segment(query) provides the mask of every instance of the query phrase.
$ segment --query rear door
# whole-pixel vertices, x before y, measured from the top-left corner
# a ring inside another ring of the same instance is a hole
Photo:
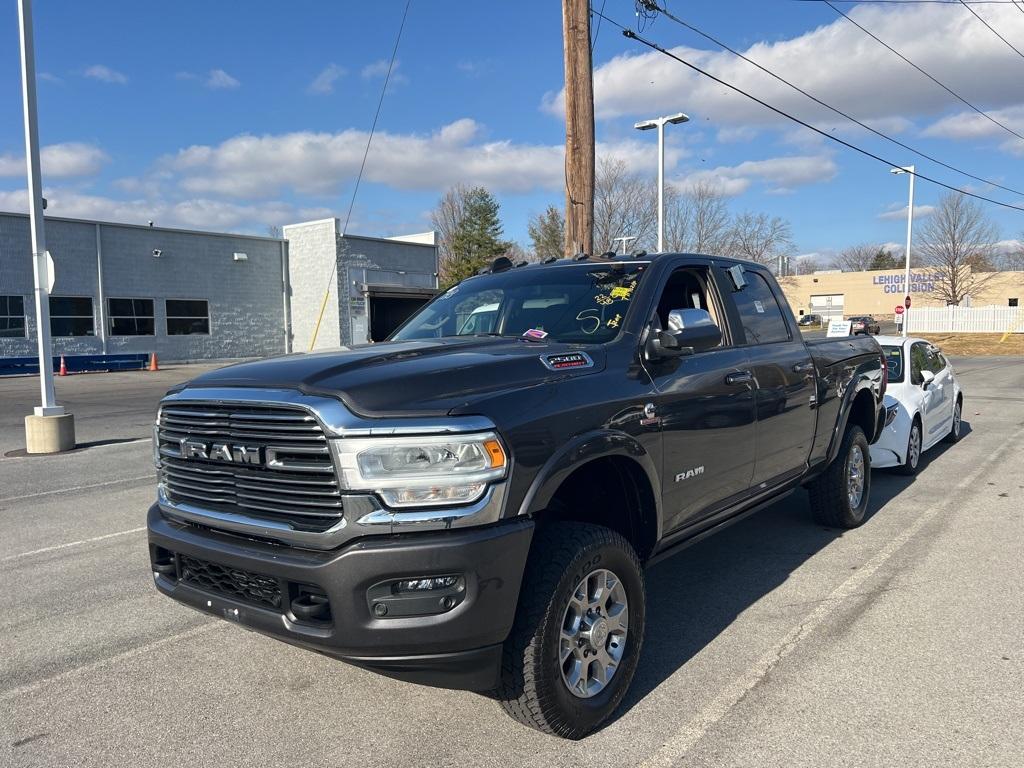
[[[744,271],[746,286],[732,292],[756,389],[756,459],[753,480],[754,488],[769,487],[803,471],[810,454],[815,434],[816,416],[812,397],[815,390],[814,365],[809,351],[793,321],[788,305],[772,288],[773,280],[761,270],[747,267]]]
[[[663,435],[662,491],[666,533],[706,516],[730,499],[743,497],[750,487],[755,458],[754,432],[755,426],[753,386],[750,382],[747,349],[733,344],[722,297],[712,276],[708,260],[676,260],[651,313],[651,328],[667,328],[668,313],[674,309],[700,308],[708,310],[723,331],[723,342],[716,348],[683,357],[643,362],[657,390],[652,404]]]

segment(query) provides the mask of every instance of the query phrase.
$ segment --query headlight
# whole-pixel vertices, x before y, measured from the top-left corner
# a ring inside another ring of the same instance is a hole
[[[343,485],[346,489],[376,492],[390,507],[407,507],[470,503],[482,497],[489,483],[505,477],[508,457],[496,435],[490,432],[475,435],[340,439],[333,442]]]
[[[889,426],[895,419],[897,415],[898,411],[898,406],[895,405],[887,407],[886,411],[885,426]]]

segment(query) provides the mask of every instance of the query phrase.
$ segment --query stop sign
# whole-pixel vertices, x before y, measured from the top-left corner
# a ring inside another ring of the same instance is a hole
[[[908,310],[911,306],[911,298],[908,294],[905,298],[904,305]]]
[[[899,305],[898,304],[895,308],[895,314],[898,315],[902,315],[905,311],[903,306]]]

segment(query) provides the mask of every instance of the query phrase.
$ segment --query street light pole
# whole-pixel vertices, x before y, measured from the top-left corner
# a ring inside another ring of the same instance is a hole
[[[666,124],[677,124],[689,121],[689,117],[683,113],[678,113],[673,115],[661,117],[635,123],[634,128],[641,130],[649,130],[657,127],[658,133],[658,222],[657,249],[659,253],[664,251],[664,224],[665,220],[664,189],[665,153],[664,131]]]
[[[38,134],[34,53],[31,8],[31,0],[18,0],[25,142],[30,218],[40,382],[41,405],[34,408],[34,415],[26,417],[25,422],[27,448],[28,453],[51,453],[70,449],[75,446],[73,416],[65,413],[65,409],[57,403],[54,389],[49,310],[49,260],[46,250]]]
[[[891,169],[891,173],[899,175],[906,173],[909,177],[909,195],[907,221],[907,234],[905,254],[905,281],[904,285],[907,299],[910,297],[911,289],[910,267],[913,217],[914,209],[914,190],[915,166],[909,166]],[[908,333],[910,307],[905,307],[902,329],[902,336],[906,337]]]

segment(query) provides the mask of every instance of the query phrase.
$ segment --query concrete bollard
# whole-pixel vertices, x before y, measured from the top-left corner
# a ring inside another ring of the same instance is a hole
[[[46,416],[29,415],[25,417],[26,448],[28,454],[47,454],[68,451],[75,447],[75,434],[74,417],[71,413],[62,415]]]

